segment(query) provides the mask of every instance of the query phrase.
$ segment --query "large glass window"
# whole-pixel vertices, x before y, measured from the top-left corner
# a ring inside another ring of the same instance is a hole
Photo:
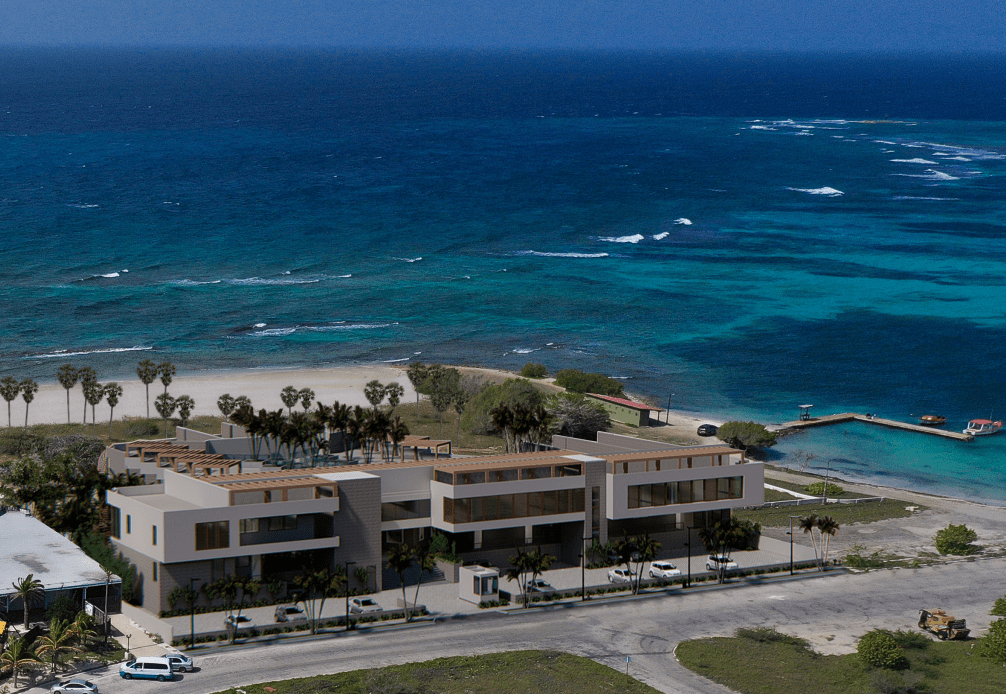
[[[121,519],[120,514],[120,509],[110,505],[110,533],[113,538],[120,538],[121,533],[120,528]]]
[[[574,489],[487,496],[465,499],[444,499],[444,521],[454,524],[572,513],[583,513],[585,502],[584,489]]]
[[[399,502],[390,502],[381,504],[381,518],[382,522],[405,520],[430,517],[430,500],[414,500]]]
[[[738,499],[743,498],[743,476],[701,480],[629,486],[627,490],[627,507],[631,509],[719,500]]]
[[[195,550],[205,550],[225,548],[229,548],[229,521],[219,521],[217,522],[199,523],[195,524]]]

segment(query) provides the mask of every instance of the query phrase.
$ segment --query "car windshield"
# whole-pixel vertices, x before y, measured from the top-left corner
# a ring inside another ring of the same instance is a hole
[[[375,605],[374,601],[369,599],[365,599],[360,601],[361,605],[368,606]]]
[[[135,666],[136,662],[137,661],[133,660],[126,663],[126,667],[131,667]]]

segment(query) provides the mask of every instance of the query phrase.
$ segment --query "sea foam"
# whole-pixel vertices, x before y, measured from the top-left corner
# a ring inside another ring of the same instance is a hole
[[[844,192],[828,186],[814,189],[807,189],[791,187],[785,189],[797,192],[802,192],[814,195],[822,195],[832,197],[836,197],[844,195]]]
[[[641,234],[633,234],[635,235],[630,235],[618,237],[599,237],[600,241],[615,243],[627,243],[636,244],[646,238]]]
[[[23,357],[24,359],[45,358],[60,358],[72,356],[79,356],[97,354],[103,354],[118,353],[136,351],[149,351],[154,349],[153,346],[131,346],[133,347],[111,348],[107,348],[91,350],[75,351],[58,350],[54,352]]]
[[[674,224],[685,225],[691,225],[693,224],[691,220],[682,217],[674,220]]]
[[[897,163],[903,163],[926,164],[933,165],[937,164],[937,162],[924,159],[920,158],[913,158],[911,159],[892,159],[889,161]]]
[[[523,256],[550,257],[567,258],[596,258],[609,257],[609,254],[604,252],[598,253],[559,252],[543,252],[531,250],[522,251],[516,252],[512,255]]]
[[[655,240],[661,240],[665,238],[669,235],[669,232],[662,232],[651,236]]]

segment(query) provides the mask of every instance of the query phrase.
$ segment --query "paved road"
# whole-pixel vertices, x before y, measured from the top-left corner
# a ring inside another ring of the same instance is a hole
[[[582,607],[562,607],[494,617],[450,619],[431,625],[299,642],[257,646],[196,657],[201,670],[169,684],[120,680],[115,669],[91,676],[104,694],[130,694],[155,690],[181,694],[205,694],[251,683],[388,665],[452,655],[466,655],[514,649],[555,649],[585,656],[622,670],[626,654],[632,656],[631,674],[661,691],[676,694],[722,694],[728,690],[691,674],[677,663],[672,652],[678,642],[690,638],[731,634],[738,626],[774,626],[785,632],[808,637],[816,647],[834,652],[850,649],[858,636],[875,627],[914,628],[920,607],[945,607],[968,619],[974,631],[987,627],[991,602],[1003,595],[1006,558],[913,569],[832,575],[815,579],[748,586]]]

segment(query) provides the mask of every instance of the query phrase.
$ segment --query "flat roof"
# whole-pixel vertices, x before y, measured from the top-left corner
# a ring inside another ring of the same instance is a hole
[[[547,466],[580,464],[585,462],[582,455],[571,456],[557,455],[553,452],[552,456],[529,459],[508,459],[489,461],[477,459],[462,468],[458,466],[448,466],[436,465],[434,469],[448,472],[459,472],[507,469],[529,467],[542,467]],[[603,463],[603,459],[598,458],[594,459],[588,457],[588,461],[595,460]]]
[[[600,456],[609,462],[631,462],[675,458],[699,457],[713,455],[739,454],[743,452],[724,445],[722,446],[690,447],[686,448],[645,452],[619,453]]]
[[[48,590],[86,586],[105,585],[106,576],[99,564],[88,556],[72,542],[40,521],[17,510],[8,510],[0,514],[0,594],[7,594],[13,591],[12,584],[30,573]],[[119,577],[113,575],[112,583],[120,583]]]
[[[160,493],[141,496],[136,498],[142,503],[162,511],[177,511],[203,508],[178,497],[170,496],[162,492]]]
[[[633,401],[627,399],[592,393],[587,393],[588,396],[634,409],[638,410],[655,411],[659,412],[664,410],[659,407]]]

